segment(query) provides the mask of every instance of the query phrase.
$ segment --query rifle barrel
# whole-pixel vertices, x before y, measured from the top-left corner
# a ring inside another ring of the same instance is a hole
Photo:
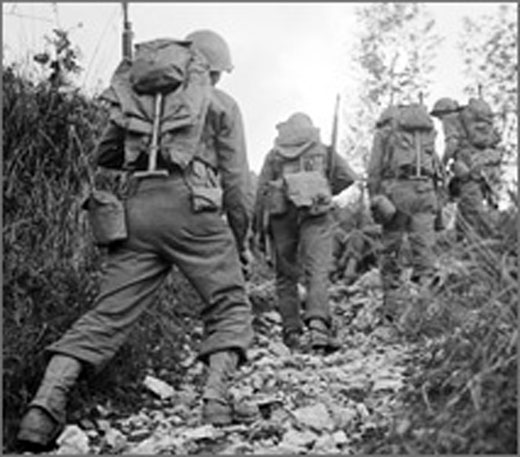
[[[129,20],[128,6],[128,2],[122,2],[123,16],[123,21],[122,44],[122,53],[123,59],[128,60],[132,60],[132,43],[133,33],[131,27],[131,23]]]

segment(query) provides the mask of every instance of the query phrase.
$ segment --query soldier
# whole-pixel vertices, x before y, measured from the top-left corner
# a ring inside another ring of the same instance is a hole
[[[459,107],[457,101],[447,98],[442,98],[434,104],[431,114],[441,120],[445,137],[445,151],[443,157],[443,162],[445,166],[451,161],[451,169],[453,176],[449,185],[450,193],[453,198],[457,198],[457,206],[456,231],[458,240],[476,236],[485,238],[494,236],[495,232],[488,210],[483,204],[487,197],[491,206],[497,205],[489,197],[493,196],[489,183],[489,177],[499,165],[501,158],[496,148],[500,139],[492,125],[492,113],[488,105],[483,100],[471,99],[466,107]]]
[[[320,352],[338,349],[332,337],[330,310],[328,300],[329,273],[332,261],[332,231],[333,219],[331,214],[332,194],[337,194],[352,184],[357,177],[341,156],[321,143],[319,131],[313,124],[309,116],[303,113],[294,113],[288,120],[277,125],[278,134],[273,149],[267,154],[260,174],[256,198],[253,229],[258,239],[273,240],[278,306],[282,318],[284,343],[295,350],[300,344],[300,336],[303,330],[297,287],[300,270],[297,266],[301,266],[304,274],[307,293],[304,320],[310,330],[310,347]]]
[[[432,120],[423,106],[419,104],[402,106],[391,106],[384,111],[377,123],[368,168],[368,188],[374,220],[382,225],[381,274],[384,294],[383,309],[383,324],[390,329],[395,329],[393,325],[399,317],[400,308],[403,303],[400,291],[402,266],[400,262],[399,254],[406,234],[411,248],[413,270],[411,279],[416,283],[425,282],[434,270],[434,222],[438,204],[434,187],[436,154],[434,149],[435,133]]]
[[[359,276],[377,264],[380,248],[381,228],[379,224],[375,224],[363,198],[365,192],[361,191],[360,197],[354,207],[337,208],[335,212],[338,220],[334,235],[334,247],[333,251],[335,261],[333,278],[346,284],[352,284]]]
[[[203,392],[202,421],[217,425],[228,424],[237,417],[228,393],[229,380],[238,365],[246,362],[246,351],[252,339],[251,307],[246,294],[239,256],[245,245],[252,207],[249,170],[241,115],[237,104],[229,95],[214,87],[223,71],[231,72],[232,66],[228,44],[217,34],[209,30],[195,31],[187,36],[193,47],[208,60],[213,87],[209,85],[209,106],[195,150],[193,162],[201,158],[196,168],[207,177],[221,176],[224,206],[230,226],[223,219],[219,210],[194,209],[194,196],[180,167],[163,159],[156,165],[166,171],[164,177],[130,179],[131,191],[125,204],[129,238],[110,247],[100,291],[92,310],[83,315],[62,337],[47,349],[52,355],[38,390],[21,422],[17,441],[26,448],[49,449],[62,429],[65,421],[67,396],[79,376],[88,368],[98,370],[111,359],[127,338],[136,320],[155,300],[159,288],[174,263],[184,273],[200,294],[205,304],[202,315],[205,330],[199,356],[208,367],[208,377]],[[102,167],[117,168],[128,159],[124,130],[111,120],[100,142],[96,163]],[[125,164],[133,175],[142,169],[140,160]],[[203,184],[209,189],[218,190],[214,179]]]

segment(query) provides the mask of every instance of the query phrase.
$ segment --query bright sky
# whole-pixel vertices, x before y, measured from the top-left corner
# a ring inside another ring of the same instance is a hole
[[[231,74],[225,74],[219,86],[233,96],[239,103],[244,119],[251,168],[258,172],[276,134],[275,125],[297,110],[307,112],[321,129],[323,141],[329,142],[335,95],[353,88],[349,71],[348,51],[356,29],[353,13],[356,3],[177,3],[131,3],[129,13],[136,42],[164,36],[182,38],[194,29],[209,28],[221,34],[229,42],[235,67]],[[122,3],[101,2],[89,3],[4,3],[2,7],[4,60],[45,50],[44,34],[50,35],[53,27],[59,26],[70,31],[70,40],[82,50],[83,57],[80,63],[85,69],[80,78],[81,84],[89,91],[105,87],[121,55]],[[461,64],[455,45],[462,15],[475,16],[497,9],[497,3],[428,3],[437,20],[438,32],[446,38],[439,50],[441,55],[432,100],[424,100],[428,105],[441,96],[451,96],[462,99],[462,81],[459,76]]]

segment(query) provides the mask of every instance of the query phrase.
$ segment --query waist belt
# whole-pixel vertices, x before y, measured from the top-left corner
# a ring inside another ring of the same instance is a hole
[[[383,179],[387,179],[410,180],[429,180],[434,178],[434,174],[431,171],[423,169],[420,170],[420,174],[418,177],[415,170],[405,169],[401,169],[394,173],[390,173],[383,175]]]
[[[152,171],[144,169],[135,169],[130,172],[130,176],[134,179],[143,179],[161,177],[167,177],[171,178],[176,177],[182,177],[183,173],[180,167],[173,165],[170,167],[159,167]]]

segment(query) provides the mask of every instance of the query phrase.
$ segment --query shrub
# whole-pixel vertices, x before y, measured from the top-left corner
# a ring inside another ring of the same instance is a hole
[[[492,242],[477,242],[465,246],[452,244],[443,246],[440,283],[436,292],[417,301],[413,315],[406,324],[408,337],[423,342],[417,346],[411,363],[414,369],[409,388],[401,397],[406,418],[413,425],[404,436],[394,435],[389,442],[398,446],[399,452],[427,454],[467,454],[496,453],[515,454],[517,449],[517,395],[518,285],[517,228],[518,212],[515,206],[499,215],[500,239]]]

